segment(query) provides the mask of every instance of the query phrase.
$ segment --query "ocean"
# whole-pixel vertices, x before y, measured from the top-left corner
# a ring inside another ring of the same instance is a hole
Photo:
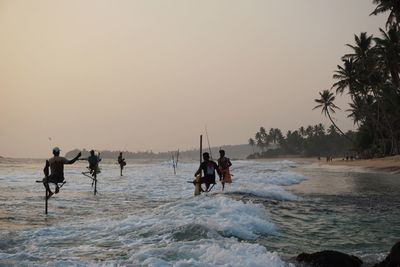
[[[43,178],[44,162],[39,160],[20,160],[0,159],[0,266],[237,266],[300,266],[294,259],[300,252],[313,252],[321,250],[337,250],[358,256],[367,264],[376,262],[384,258],[392,245],[400,239],[400,175],[373,172],[347,167],[326,167],[306,160],[232,161],[233,183],[222,193],[220,183],[209,193],[194,197],[192,179],[199,164],[195,162],[179,162],[175,176],[171,161],[127,162],[123,176],[119,176],[119,167],[115,161],[102,161],[100,165],[102,171],[98,178],[98,194],[94,196],[91,180],[80,173],[86,169],[86,163],[80,162],[65,166],[66,183],[59,193],[49,200],[48,215],[44,215],[44,186],[34,181]]]

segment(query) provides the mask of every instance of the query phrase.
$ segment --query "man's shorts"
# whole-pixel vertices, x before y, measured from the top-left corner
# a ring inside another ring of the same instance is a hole
[[[50,175],[51,176],[49,176],[43,180],[45,181],[43,182],[52,183],[61,183],[65,180],[64,179],[63,177],[59,177]]]
[[[217,183],[215,181],[215,177],[201,177],[200,183],[203,184],[203,183],[206,184],[213,184]]]

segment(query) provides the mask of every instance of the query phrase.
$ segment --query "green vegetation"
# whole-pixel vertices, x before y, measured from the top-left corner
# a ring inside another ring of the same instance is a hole
[[[341,133],[337,131],[336,127],[332,125],[326,130],[323,124],[319,124],[314,126],[302,127],[294,131],[288,131],[284,137],[280,129],[272,128],[267,132],[264,127],[261,127],[259,131],[255,134],[255,139],[251,138],[247,141],[252,147],[257,146],[260,152],[251,154],[248,158],[258,158],[275,157],[283,155],[303,156],[330,157],[344,157],[350,152],[351,146],[351,142],[348,141],[354,136],[354,132]],[[346,136],[346,138],[342,138],[342,134]]]
[[[145,159],[158,160],[171,160],[172,153],[176,155],[176,150],[174,151],[157,152],[149,151],[140,151],[136,152],[122,151],[116,151],[103,150],[99,151],[96,151],[96,153],[100,152],[101,158],[108,159],[113,159],[117,160],[117,158],[120,152],[123,152],[123,157],[126,159],[136,159],[141,160]],[[220,148],[224,148],[231,159],[244,159],[248,155],[252,153],[252,148],[245,144],[239,145],[226,145],[215,147],[211,147],[212,154],[215,160],[219,154],[218,152]],[[198,160],[199,156],[199,149],[190,149],[192,150],[180,151],[179,158],[183,160]],[[83,157],[89,157],[89,149],[74,149],[74,150],[67,152],[65,156],[68,158],[74,157],[77,153],[81,152]]]
[[[317,104],[313,109],[321,109],[323,114],[329,118],[332,124],[326,134],[322,125],[310,126],[305,129],[301,127],[298,131],[289,131],[284,138],[279,129],[274,129],[276,137],[271,137],[271,130],[268,135],[263,127],[255,136],[255,140],[249,138],[249,143],[253,148],[256,144],[260,149],[260,153],[253,153],[252,157],[258,156],[262,157],[285,154],[291,154],[309,156],[335,155],[351,151],[355,152],[361,157],[366,158],[399,154],[400,148],[400,26],[400,0],[373,0],[377,8],[369,15],[376,15],[384,13],[390,13],[384,29],[380,29],[380,37],[375,37],[364,32],[354,36],[354,44],[347,44],[351,52],[341,57],[342,65],[338,65],[333,76],[335,81],[330,90],[324,90],[319,93],[319,98],[314,100]],[[341,96],[345,93],[349,95],[351,100],[349,104],[348,115],[358,128],[356,132],[343,133],[334,121],[333,115],[339,107],[334,104],[335,94]],[[270,141],[273,139],[279,142]],[[275,146],[270,146],[271,142]]]
[[[338,65],[333,77],[336,81],[331,88],[337,95],[348,94],[351,100],[348,118],[352,119],[358,129],[354,137],[353,148],[363,155],[374,156],[385,156],[399,153],[400,127],[400,31],[399,23],[400,19],[400,1],[386,0],[373,0],[377,7],[370,15],[375,15],[390,12],[385,29],[380,29],[381,37],[374,37],[363,32],[359,35],[355,35],[355,41],[353,45],[347,44],[351,52],[342,57],[343,66]],[[337,108],[334,104],[335,97],[330,90],[325,90],[320,93],[320,98],[315,100],[319,105],[315,108],[322,108],[322,112],[333,122],[331,116]],[[341,132],[335,123],[336,128]]]

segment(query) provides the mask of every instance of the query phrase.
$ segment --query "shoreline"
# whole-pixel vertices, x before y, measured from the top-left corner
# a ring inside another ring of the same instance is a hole
[[[360,167],[366,169],[377,171],[381,171],[388,172],[395,174],[400,174],[400,154],[395,156],[385,157],[383,158],[365,159],[343,160],[343,159],[334,160],[330,162],[320,162],[320,165],[335,166],[339,166]]]
[[[364,159],[355,159],[351,160],[335,159],[330,162],[325,161],[325,159],[318,160],[317,158],[313,157],[295,157],[291,156],[270,158],[264,158],[252,159],[258,161],[269,161],[290,160],[296,162],[306,162],[311,164],[315,164],[321,166],[334,166],[341,167],[339,166],[350,167],[357,167],[363,169],[374,171],[381,171],[390,173],[395,174],[400,174],[400,154],[395,156],[385,157],[384,158]]]

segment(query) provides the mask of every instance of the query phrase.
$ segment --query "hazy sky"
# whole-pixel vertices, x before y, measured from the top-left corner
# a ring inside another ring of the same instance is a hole
[[[64,153],[75,148],[88,148],[118,150],[152,150],[157,151],[194,148],[198,146],[198,137],[207,124],[211,145],[244,144],[261,126],[279,128],[286,130],[321,122],[329,124],[319,111],[311,111],[320,90],[331,88],[332,75],[342,55],[349,51],[344,44],[353,42],[354,35],[364,31],[377,34],[379,27],[383,27],[387,16],[368,16],[374,8],[371,0],[196,0],[142,1],[58,0],[0,0],[0,155],[14,157],[48,157],[54,145],[60,146]],[[339,112],[337,124],[345,129],[352,129],[352,122]],[[345,97],[336,102],[344,111],[347,107]]]

